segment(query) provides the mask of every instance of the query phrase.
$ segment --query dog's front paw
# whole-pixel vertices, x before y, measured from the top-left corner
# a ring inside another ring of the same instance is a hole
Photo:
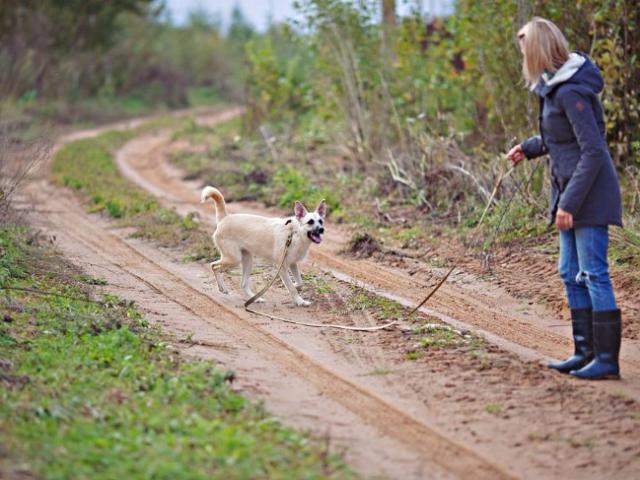
[[[302,299],[304,298],[298,297],[295,301],[298,306],[309,306],[313,303],[312,302]]]

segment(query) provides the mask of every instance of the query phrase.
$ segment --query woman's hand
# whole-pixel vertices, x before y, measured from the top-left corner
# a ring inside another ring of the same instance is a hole
[[[556,215],[556,225],[559,230],[570,230],[573,226],[573,215],[570,213],[565,211],[560,208],[558,208]]]
[[[525,159],[525,155],[520,144],[515,146],[507,153],[507,157],[511,162],[514,167],[520,162]]]

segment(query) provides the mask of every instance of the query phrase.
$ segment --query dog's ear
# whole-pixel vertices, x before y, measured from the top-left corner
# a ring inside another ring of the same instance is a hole
[[[307,211],[305,207],[298,201],[296,201],[294,207],[294,211],[296,219],[300,221],[301,220],[306,216],[308,212]]]
[[[323,218],[325,218],[326,214],[326,203],[324,199],[317,205],[316,212]]]

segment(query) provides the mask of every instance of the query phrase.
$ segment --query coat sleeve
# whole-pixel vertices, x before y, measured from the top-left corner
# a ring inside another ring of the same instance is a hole
[[[560,208],[574,215],[579,211],[601,168],[609,158],[609,154],[606,142],[599,130],[590,97],[575,90],[568,90],[562,95],[561,104],[568,119],[571,124],[580,149],[580,158],[572,175],[561,197],[559,204]]]
[[[521,143],[521,147],[527,159],[532,159],[548,153],[547,148],[542,139],[541,136],[535,136],[528,139]]]

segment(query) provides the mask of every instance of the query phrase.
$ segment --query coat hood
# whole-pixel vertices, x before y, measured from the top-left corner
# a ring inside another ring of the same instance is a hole
[[[587,55],[580,52],[575,52],[570,54],[569,58],[555,74],[549,78],[549,75],[545,73],[539,81],[531,89],[540,96],[545,97],[561,84],[569,83],[578,85],[589,90],[595,94],[599,94],[605,85],[601,74],[597,66],[591,61]]]

